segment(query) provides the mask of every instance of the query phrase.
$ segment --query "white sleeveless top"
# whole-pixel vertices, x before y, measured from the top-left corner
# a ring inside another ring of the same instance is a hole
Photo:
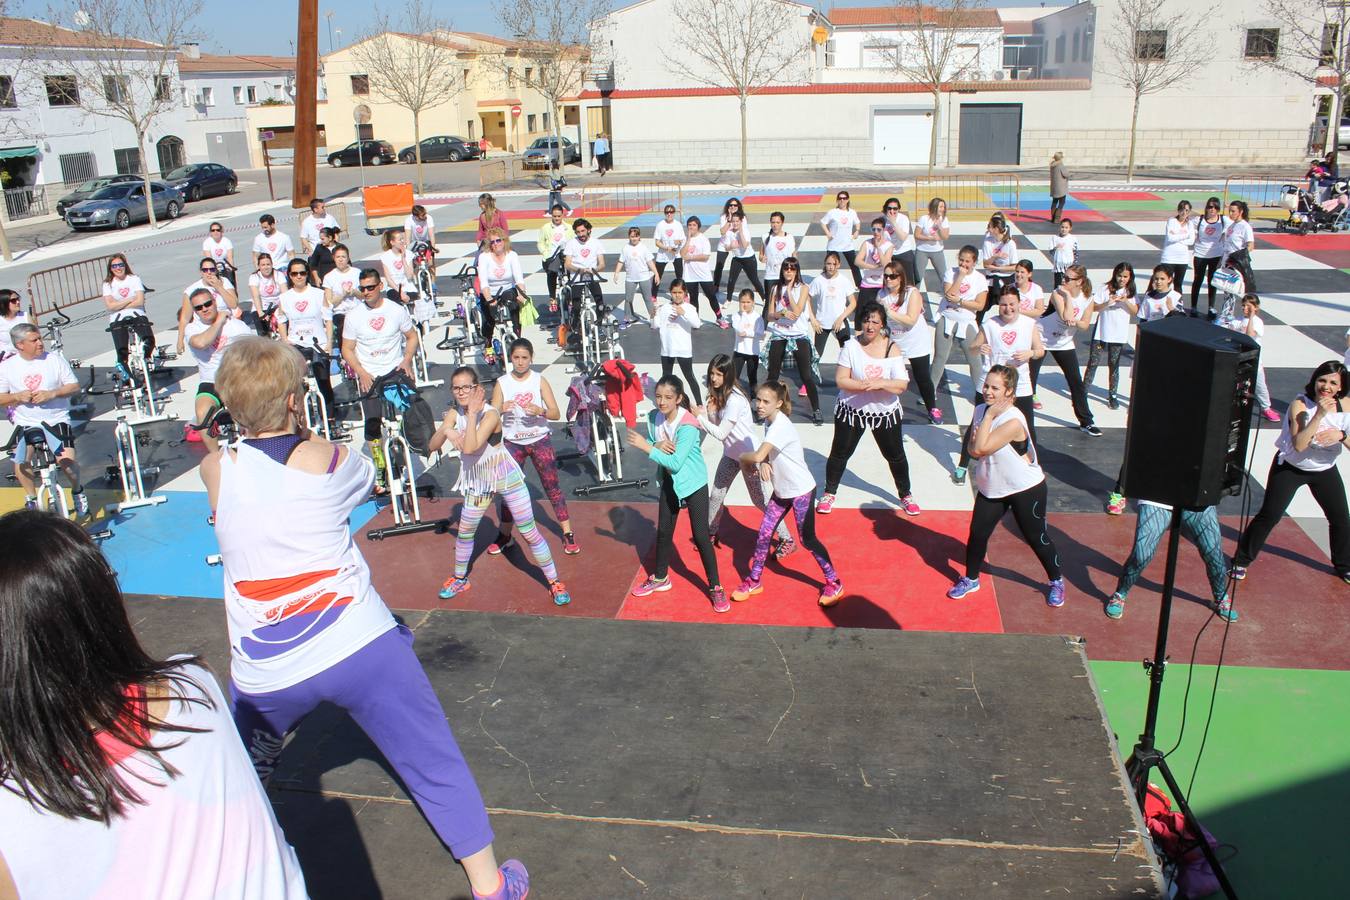
[[[905,326],[888,317],[886,324],[896,342],[900,347],[906,359],[914,359],[929,356],[933,348],[933,339],[931,328],[921,314],[913,325]],[[908,302],[902,298],[898,303],[894,294],[879,294],[877,300],[884,305],[890,315],[902,315]]]
[[[523,480],[523,474],[509,452],[499,443],[494,444],[489,441],[472,454],[461,454],[459,475],[453,489],[467,496],[482,497],[501,492],[510,487],[515,479]],[[465,432],[468,422],[467,413],[457,411],[453,429],[461,434]],[[489,403],[479,414],[480,418],[494,408]]]
[[[862,246],[858,262],[861,272],[861,287],[878,288],[883,287],[883,268],[881,264],[881,259],[886,249],[893,249],[893,244],[888,240],[883,241],[879,247],[874,240],[867,240]]]
[[[1307,449],[1301,452],[1295,450],[1287,414],[1281,432],[1276,442],[1279,461],[1309,472],[1323,471],[1334,467],[1345,445],[1338,443],[1325,447],[1320,447],[1310,443]],[[1350,413],[1334,412],[1324,416],[1319,426],[1319,433],[1330,431],[1350,431]],[[1310,417],[1317,406],[1310,398],[1304,396],[1300,398],[1308,409]]]
[[[75,900],[79,898],[181,898],[185,900],[303,900],[308,896],[298,861],[276,821],[272,807],[233,725],[228,704],[210,672],[199,666],[186,664],[180,671],[198,685],[175,685],[165,718],[170,725],[199,729],[200,733],[159,731],[151,740],[164,748],[159,764],[148,754],[133,752],[118,763],[119,773],[145,803],[128,805],[127,811],[107,825],[90,819],[68,819],[33,807],[20,795],[0,786],[0,847],[19,893],[26,900]],[[171,779],[162,767],[167,764],[179,773]],[[210,706],[186,699],[209,699]]]
[[[874,427],[883,424],[882,419],[899,413],[901,406],[900,396],[884,390],[864,391],[852,391],[839,387],[836,412],[856,425]],[[852,338],[841,348],[838,365],[847,367],[854,379],[908,379],[903,351],[895,356],[878,359],[869,356],[857,338]]]
[[[972,481],[978,492],[989,499],[998,499],[1022,492],[1042,482],[1045,477],[1040,465],[1034,444],[1028,438],[1026,457],[1019,455],[1010,442],[990,455],[973,460],[970,470]],[[991,427],[995,429],[1010,421],[1018,420],[1026,433],[1026,422],[1022,412],[1015,407],[1010,407],[994,421]],[[970,429],[977,429],[987,411],[987,404],[979,404],[973,416]]]
[[[980,386],[982,390],[985,375],[993,365],[1003,365],[1013,367],[1019,373],[1014,395],[1021,397],[1032,395],[1029,361],[1015,362],[1013,356],[1015,352],[1032,350],[1032,339],[1038,322],[1020,313],[1011,324],[1005,324],[998,315],[987,317],[982,326],[983,333],[993,352],[987,357],[980,379]]]
[[[1078,330],[1077,326],[1066,324],[1052,304],[1050,312],[1038,321],[1038,326],[1042,332],[1042,339],[1044,347],[1047,351],[1072,349],[1075,345],[1075,335]],[[1091,298],[1082,294],[1071,298],[1066,292],[1064,295],[1074,316],[1081,318],[1092,302]]]
[[[296,684],[340,662],[397,624],[371,583],[369,567],[353,540],[349,524],[350,513],[368,497],[374,477],[373,464],[364,456],[350,452],[333,473],[311,474],[281,465],[254,447],[240,441],[234,452],[222,448],[220,489],[215,528],[224,568],[224,593],[231,650],[231,676],[241,689],[252,693],[276,691]]]
[[[516,444],[527,445],[548,437],[550,432],[547,417],[543,415],[527,415],[515,407],[502,416],[503,438]],[[498,379],[497,385],[501,388],[504,402],[508,401],[543,406],[541,374],[531,370],[523,381],[517,380],[511,372]]]

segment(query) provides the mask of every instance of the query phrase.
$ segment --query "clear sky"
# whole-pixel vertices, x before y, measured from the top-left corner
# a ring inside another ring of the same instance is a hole
[[[206,0],[199,21],[198,32],[204,53],[292,55],[297,23],[297,4],[289,0]],[[368,28],[373,18],[371,0],[320,0],[319,53],[329,53],[329,28],[331,24],[333,43],[340,47]],[[439,6],[454,28],[490,33],[502,32],[494,4],[475,0],[438,0]],[[9,0],[10,15],[45,18],[52,0]],[[989,6],[1011,7],[1067,5],[1073,0],[997,0]],[[843,0],[839,3],[804,0],[827,11],[834,6],[888,6],[891,0]],[[627,5],[633,0],[611,0],[614,7]]]

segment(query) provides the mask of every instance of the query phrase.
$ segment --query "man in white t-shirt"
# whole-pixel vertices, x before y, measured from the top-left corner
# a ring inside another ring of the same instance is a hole
[[[414,386],[413,361],[418,345],[418,333],[412,318],[403,305],[387,298],[381,288],[380,274],[372,267],[360,271],[357,290],[361,300],[346,314],[341,337],[341,355],[356,376],[358,389],[362,395],[369,393],[373,386],[398,383]],[[364,400],[362,406],[365,417],[365,437],[370,443],[379,485],[384,486],[385,468],[380,436],[382,404],[378,397]]]
[[[326,211],[325,201],[317,198],[311,200],[309,205],[311,212],[300,224],[300,235],[303,255],[308,257],[320,242],[320,236],[322,228],[331,228],[340,231],[340,227],[335,217]],[[274,259],[274,265],[279,265]]]
[[[572,223],[574,237],[566,243],[563,250],[565,272],[582,274],[587,273],[599,274],[604,268],[604,249],[599,240],[591,240],[592,225],[586,218],[578,218]],[[605,309],[602,291],[598,279],[588,278],[580,282],[585,285],[595,302],[598,315]],[[573,293],[572,307],[573,319],[579,314],[580,306],[577,296]]]
[[[0,363],[0,406],[13,406],[13,422],[19,433],[14,453],[16,478],[25,492],[27,507],[35,509],[37,496],[35,472],[30,463],[31,454],[29,432],[38,430],[70,482],[78,516],[88,516],[91,506],[81,483],[70,426],[70,398],[80,391],[79,384],[69,363],[58,353],[46,353],[39,329],[32,324],[22,323],[11,327],[10,336],[17,353]]]
[[[193,315],[185,330],[187,345],[198,368],[199,379],[194,403],[194,423],[205,423],[214,409],[222,405],[215,389],[214,377],[226,348],[236,339],[255,334],[254,329],[242,321],[220,310],[209,289],[201,286],[188,295]],[[208,450],[214,453],[218,448],[218,442],[204,429],[198,429]]]
[[[277,230],[275,218],[270,214],[263,214],[259,219],[261,233],[255,237],[252,246],[252,252],[254,269],[258,269],[258,255],[266,252],[272,259],[274,269],[284,271],[290,259],[294,254],[294,245],[290,238]],[[317,231],[315,235],[317,242]]]

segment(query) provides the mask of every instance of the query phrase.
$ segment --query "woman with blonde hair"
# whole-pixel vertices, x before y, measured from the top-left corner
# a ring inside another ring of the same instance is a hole
[[[490,229],[497,228],[504,232],[509,232],[508,223],[504,213],[496,207],[495,198],[489,193],[481,193],[478,199],[480,211],[477,221],[476,240],[479,246],[480,251],[487,249],[486,242]]]
[[[520,310],[523,302],[530,302],[525,289],[525,279],[518,254],[510,248],[510,236],[502,229],[494,227],[487,231],[487,248],[477,256],[475,263],[477,270],[476,288],[482,301],[483,315],[483,340],[490,341],[494,325],[502,315],[509,315],[517,337],[521,334]]]

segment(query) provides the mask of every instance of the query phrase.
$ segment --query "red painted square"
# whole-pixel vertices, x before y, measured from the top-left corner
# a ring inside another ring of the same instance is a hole
[[[1154,193],[1143,191],[1071,191],[1070,196],[1081,201],[1160,201],[1164,198]]]

